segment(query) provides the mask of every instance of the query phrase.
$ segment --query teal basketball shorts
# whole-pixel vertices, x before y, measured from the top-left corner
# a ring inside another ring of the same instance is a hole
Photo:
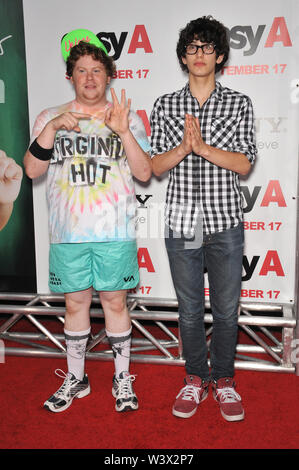
[[[52,292],[66,293],[80,291],[92,287],[97,291],[111,291],[131,289],[135,287],[139,281],[139,270],[138,265],[136,240],[131,241],[113,242],[98,242],[51,244],[49,256],[49,286]]]

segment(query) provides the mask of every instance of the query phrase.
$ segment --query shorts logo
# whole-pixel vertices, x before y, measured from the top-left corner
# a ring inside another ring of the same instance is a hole
[[[133,280],[134,280],[134,276],[132,274],[131,276],[125,277],[123,278],[125,282],[129,282]]]
[[[49,283],[52,285],[59,285],[63,284],[61,283],[61,279],[57,277],[56,277],[55,273],[51,272],[50,271],[50,276]]]

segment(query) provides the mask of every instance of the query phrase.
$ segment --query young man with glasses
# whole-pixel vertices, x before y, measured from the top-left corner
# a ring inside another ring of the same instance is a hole
[[[172,277],[179,305],[179,324],[186,370],[185,384],[177,396],[172,411],[175,416],[188,418],[196,412],[198,404],[206,398],[210,383],[223,417],[230,422],[244,419],[244,411],[240,397],[235,390],[234,373],[234,359],[238,328],[238,306],[240,294],[244,238],[242,202],[239,183],[239,175],[247,175],[254,161],[256,153],[252,104],[247,96],[222,86],[215,78],[215,74],[221,70],[230,55],[225,26],[210,17],[203,17],[192,21],[181,31],[177,47],[177,55],[182,69],[188,73],[189,81],[183,89],[160,97],[156,100],[151,116],[151,139],[153,172],[159,176],[168,170],[169,176],[166,200],[166,223],[165,240]],[[204,321],[205,302],[204,295],[204,271],[206,267],[208,274],[211,310],[213,315],[213,330],[210,351],[211,372],[208,366],[208,354]]]

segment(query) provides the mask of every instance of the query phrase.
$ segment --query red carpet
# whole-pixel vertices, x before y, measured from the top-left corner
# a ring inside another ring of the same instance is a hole
[[[140,402],[140,409],[135,412],[117,414],[114,410],[114,400],[111,394],[111,384],[113,369],[113,362],[87,361],[87,371],[90,378],[92,393],[87,397],[75,400],[67,411],[57,414],[50,413],[42,408],[43,401],[61,385],[61,379],[54,374],[55,367],[65,370],[65,360],[59,359],[20,357],[6,357],[6,362],[0,365],[1,392],[0,403],[1,425],[0,423],[1,449],[298,449],[299,397],[299,377],[293,374],[247,371],[236,371],[237,390],[242,396],[246,414],[244,422],[228,423],[221,417],[218,407],[211,394],[200,406],[196,414],[191,419],[178,419],[171,414],[171,408],[176,394],[182,385],[184,373],[183,367],[145,364],[131,364],[131,372],[137,374],[135,389]]]

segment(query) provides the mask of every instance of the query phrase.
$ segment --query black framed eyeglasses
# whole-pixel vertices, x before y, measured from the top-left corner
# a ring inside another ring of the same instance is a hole
[[[201,49],[204,54],[213,54],[215,50],[215,48],[214,44],[210,43],[206,43],[208,44],[199,45],[193,44],[188,44],[185,48],[187,54],[192,55],[196,54],[198,51],[198,49]]]

